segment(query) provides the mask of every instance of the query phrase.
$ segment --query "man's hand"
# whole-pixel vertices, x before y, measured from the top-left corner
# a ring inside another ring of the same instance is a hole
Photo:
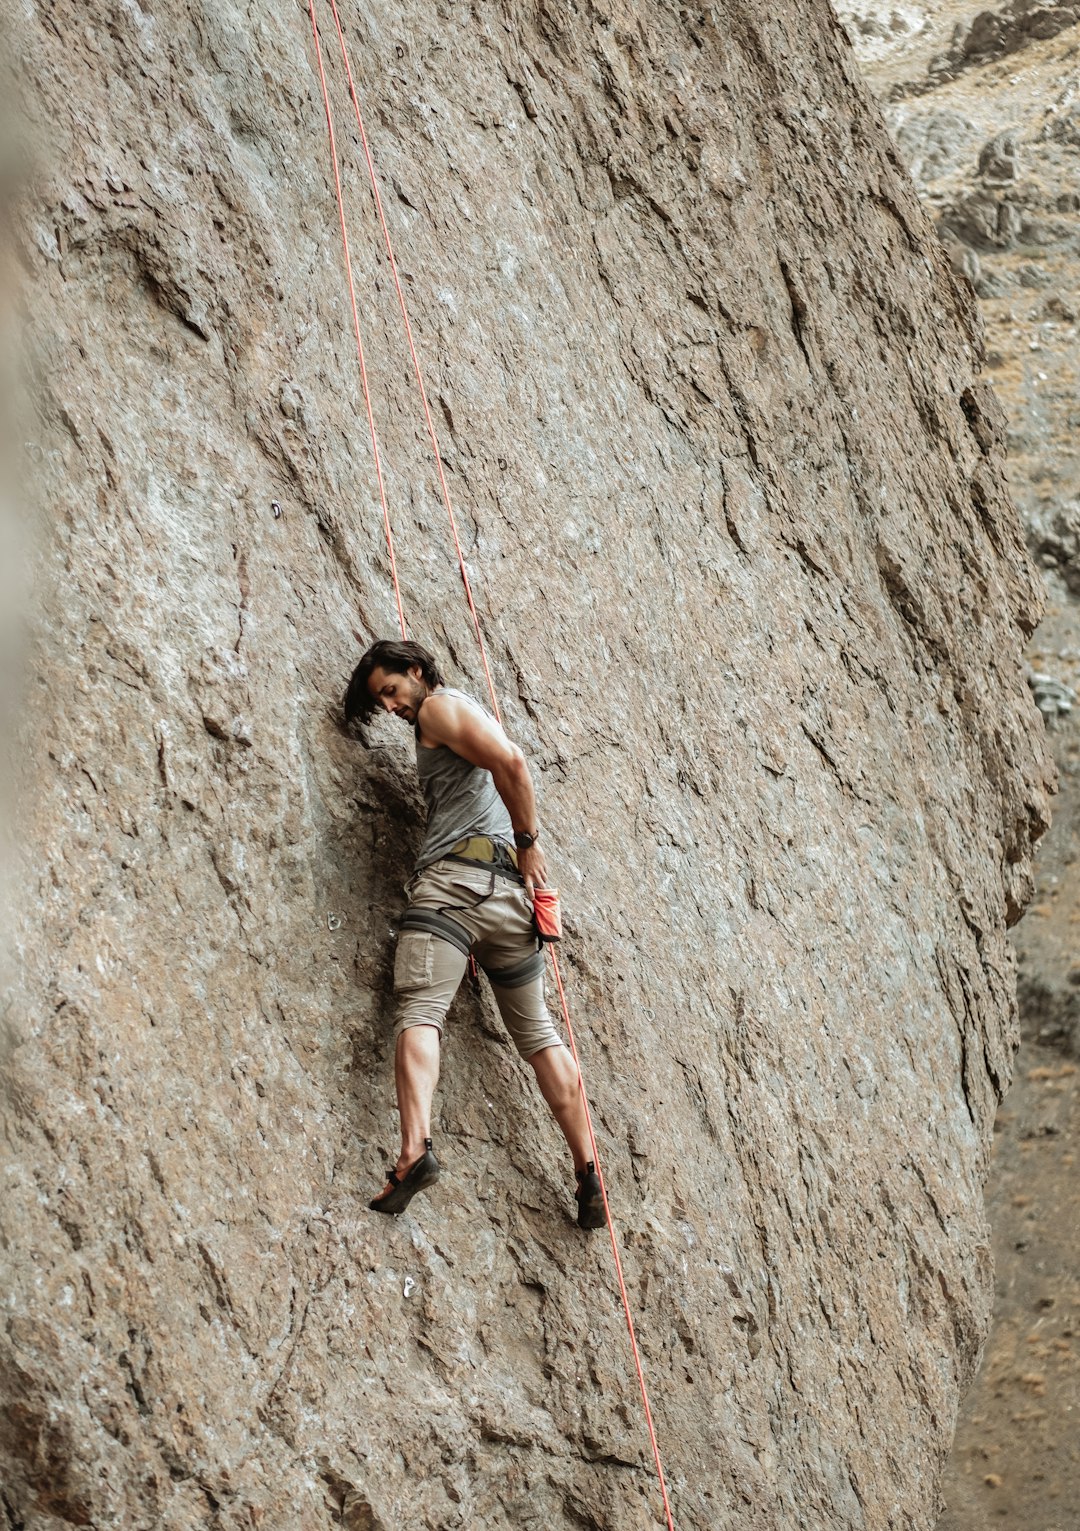
[[[517,855],[519,872],[523,878],[527,895],[532,899],[534,887],[547,887],[546,865],[544,855],[538,843],[527,849],[518,850]]]

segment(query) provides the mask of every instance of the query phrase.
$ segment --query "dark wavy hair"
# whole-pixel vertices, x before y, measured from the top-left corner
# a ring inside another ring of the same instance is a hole
[[[378,709],[378,702],[370,695],[368,684],[374,669],[381,668],[391,674],[407,674],[412,667],[419,666],[424,683],[432,687],[445,684],[435,658],[427,649],[412,641],[385,639],[376,642],[365,652],[352,674],[343,703],[344,714],[347,723],[369,723]]]

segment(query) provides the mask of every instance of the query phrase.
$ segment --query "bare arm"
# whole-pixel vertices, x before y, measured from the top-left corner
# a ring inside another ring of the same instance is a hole
[[[510,741],[500,725],[477,708],[459,698],[435,693],[423,702],[418,719],[422,743],[431,746],[444,745],[474,765],[491,773],[496,788],[509,813],[515,831],[532,832],[538,828],[535,795],[530,773],[521,748]],[[536,846],[518,852],[518,863],[530,897],[534,886],[546,886],[546,866],[543,852]]]

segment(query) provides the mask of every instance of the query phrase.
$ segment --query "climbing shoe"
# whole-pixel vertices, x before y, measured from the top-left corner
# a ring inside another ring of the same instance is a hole
[[[391,1188],[369,1202],[369,1208],[377,1212],[395,1215],[404,1212],[414,1195],[435,1183],[439,1179],[440,1169],[438,1161],[432,1150],[432,1139],[425,1139],[425,1152],[400,1179],[392,1169],[387,1176]]]
[[[575,1195],[578,1203],[577,1223],[580,1228],[587,1230],[602,1228],[606,1223],[606,1218],[603,1193],[599,1176],[596,1172],[594,1163],[590,1161],[584,1168],[576,1171],[576,1177],[578,1184]]]

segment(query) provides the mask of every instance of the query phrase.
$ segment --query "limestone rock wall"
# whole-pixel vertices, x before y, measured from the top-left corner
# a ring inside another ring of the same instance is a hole
[[[1048,773],[1018,654],[1039,602],[1002,476],[1002,419],[984,381],[974,312],[917,203],[826,5],[436,4],[344,9],[507,722],[535,762],[548,849],[567,907],[566,969],[679,1527],[930,1527],[956,1408],[985,1324],[990,1294],[980,1186],[993,1114],[1015,1047],[1013,974],[1004,925],[1023,906]],[[352,342],[310,31],[304,7],[217,0],[54,0],[18,14],[46,170],[18,228],[37,296],[26,340],[37,417],[27,455],[40,506],[39,609],[24,709],[23,867],[12,920],[21,976],[8,1001],[2,1508],[9,1527],[647,1527],[660,1517],[607,1245],[577,1233],[558,1136],[480,993],[464,993],[451,1017],[436,1128],[447,1177],[399,1222],[363,1210],[395,1141],[389,1034],[392,930],[421,817],[404,730],[387,722],[364,745],[341,734],[333,712],[360,646],[395,623]],[[412,629],[475,691],[481,681],[354,140],[337,92],[357,273]]]

